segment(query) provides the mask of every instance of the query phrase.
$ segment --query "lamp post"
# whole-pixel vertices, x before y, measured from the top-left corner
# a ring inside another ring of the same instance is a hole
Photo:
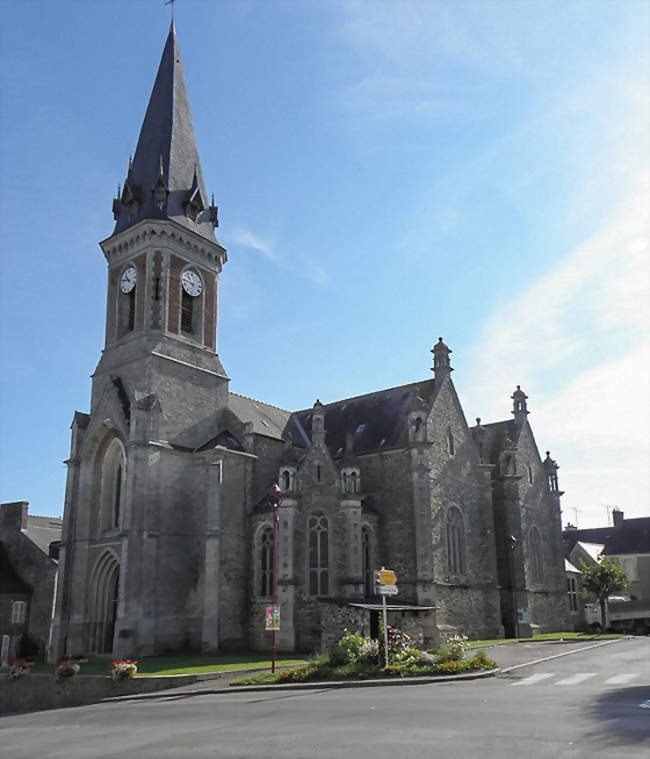
[[[519,626],[518,603],[517,584],[515,566],[515,550],[518,542],[516,536],[510,535],[510,554],[511,572],[512,594],[512,601],[514,617],[514,626],[515,638],[519,639]]]
[[[269,490],[268,497],[272,505],[273,521],[272,580],[272,605],[275,611],[277,607],[277,585],[278,563],[278,531],[279,515],[278,510],[280,498],[282,497],[282,491],[278,484],[273,484]],[[275,673],[276,653],[276,631],[275,626],[271,631],[271,672]]]

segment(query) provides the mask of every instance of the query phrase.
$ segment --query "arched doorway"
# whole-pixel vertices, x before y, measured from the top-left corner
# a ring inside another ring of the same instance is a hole
[[[89,599],[90,615],[88,650],[95,653],[112,653],[118,600],[119,578],[119,562],[116,556],[110,551],[106,551],[99,559],[95,567],[90,585],[91,595]]]

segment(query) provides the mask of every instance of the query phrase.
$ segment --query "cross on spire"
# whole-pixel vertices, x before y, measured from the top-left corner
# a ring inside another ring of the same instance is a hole
[[[167,0],[164,5],[168,5],[170,6],[171,16],[172,22],[174,19],[174,7],[176,0]]]

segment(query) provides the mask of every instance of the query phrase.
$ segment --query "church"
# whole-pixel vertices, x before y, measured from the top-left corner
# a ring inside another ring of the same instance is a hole
[[[273,484],[279,484],[278,558],[279,650],[313,651],[325,647],[348,627],[376,634],[378,601],[373,572],[384,565],[396,572],[399,594],[391,599],[389,623],[410,631],[420,645],[432,646],[457,632],[473,637],[525,636],[565,626],[567,609],[556,461],[540,455],[528,420],[527,395],[517,386],[505,421],[468,425],[452,381],[451,350],[440,337],[433,346],[432,375],[427,379],[293,412],[235,393],[217,351],[218,289],[227,254],[216,238],[217,208],[204,187],[175,31],[172,22],[132,161],[112,206],[115,231],[99,244],[107,262],[105,346],[92,377],[91,411],[74,413],[71,429],[53,640],[53,655],[102,654],[141,656],[176,650],[266,649],[265,612],[272,595],[273,511],[268,494]]]

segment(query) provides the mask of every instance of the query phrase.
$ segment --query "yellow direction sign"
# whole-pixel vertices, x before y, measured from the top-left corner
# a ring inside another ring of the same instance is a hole
[[[397,585],[397,576],[392,569],[380,569],[375,572],[375,583],[378,585]]]
[[[397,579],[395,572],[390,570],[381,569],[379,573],[379,585],[396,585]]]

